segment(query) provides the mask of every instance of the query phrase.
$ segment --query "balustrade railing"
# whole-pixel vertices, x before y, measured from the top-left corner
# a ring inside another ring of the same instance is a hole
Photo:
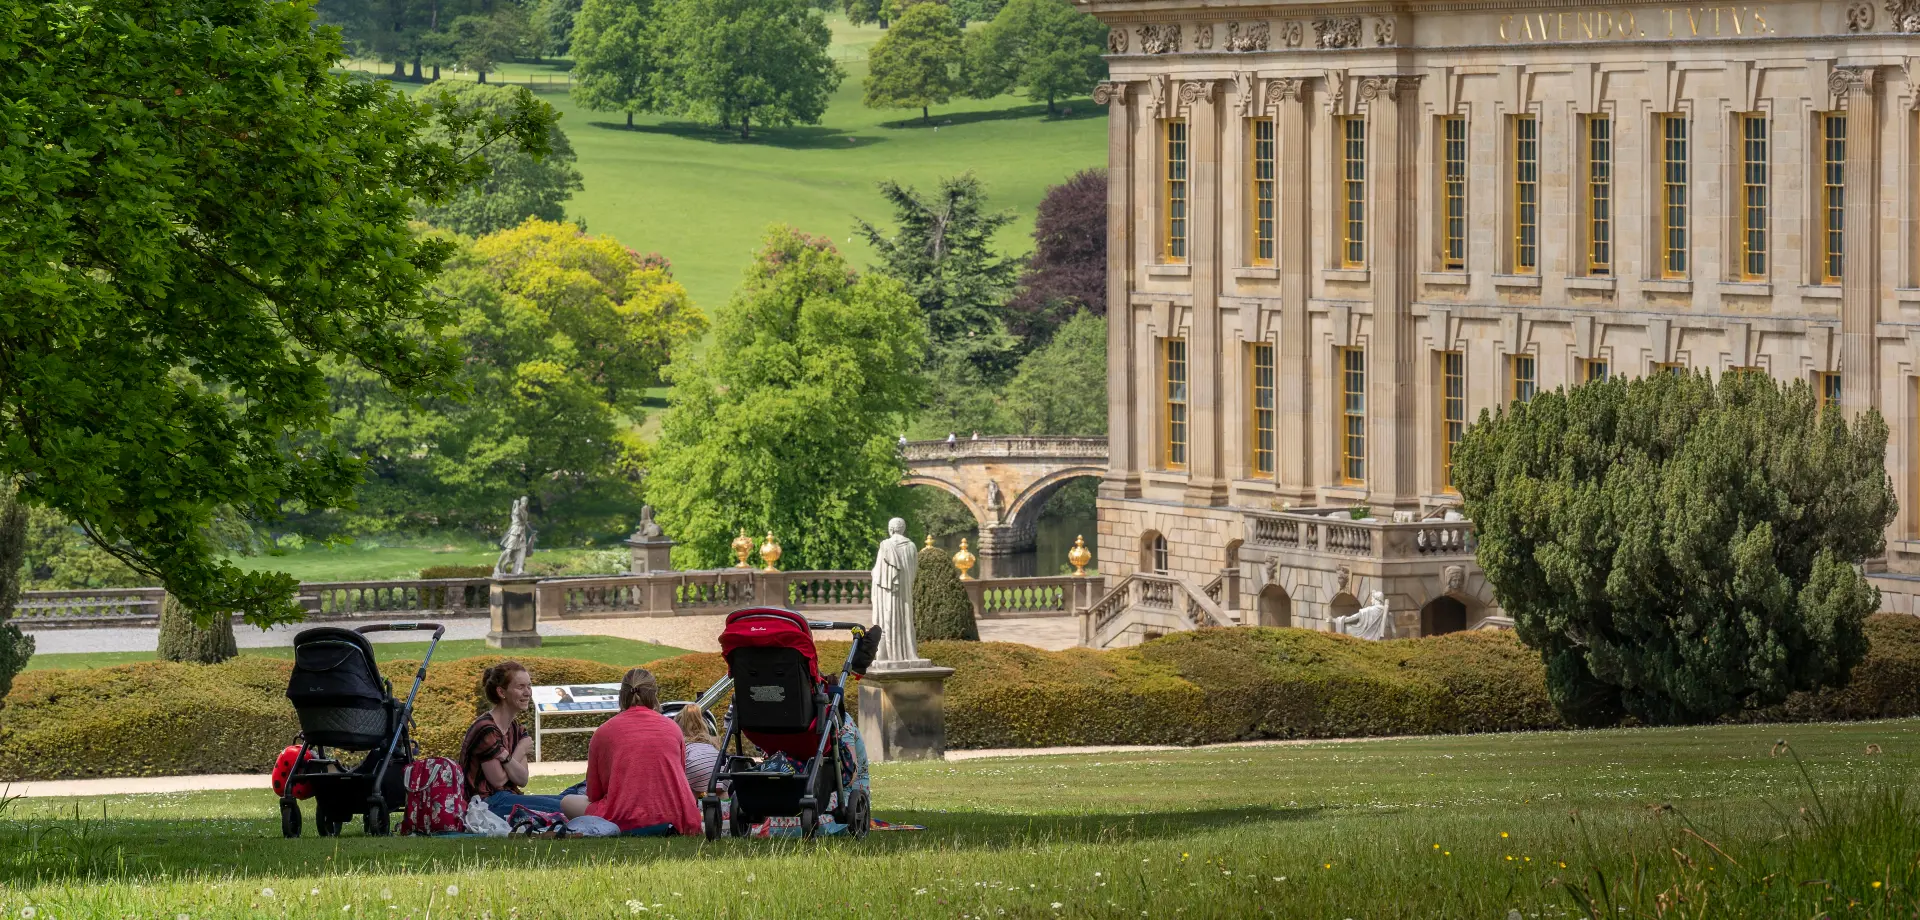
[[[13,611],[13,618],[22,621],[68,619],[115,619],[158,616],[165,594],[163,588],[130,588],[121,589],[60,590],[24,592]]]
[[[1096,600],[1105,583],[1104,577],[1096,575],[977,579],[965,582],[977,616],[988,618],[1069,615],[1088,606]]]
[[[1347,509],[1299,509],[1277,512],[1247,511],[1247,544],[1252,547],[1297,551],[1338,556],[1372,558],[1382,560],[1447,556],[1472,556],[1477,545],[1473,524],[1465,519],[1413,521],[1354,520]]]
[[[958,457],[1020,457],[1024,458],[1105,460],[1108,455],[1107,439],[1103,437],[1070,437],[1015,436],[1011,437],[987,437],[976,439],[958,439],[950,445],[944,440],[915,441],[906,443],[900,450],[904,460],[911,461],[943,460]]]
[[[300,586],[300,595],[308,606],[310,614],[345,617],[363,614],[441,614],[457,616],[488,609],[489,581],[484,578],[304,583]]]

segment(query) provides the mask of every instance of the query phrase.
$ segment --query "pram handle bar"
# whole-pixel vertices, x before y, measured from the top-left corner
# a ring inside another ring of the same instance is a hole
[[[383,631],[416,631],[432,628],[433,634],[429,646],[418,667],[414,681],[400,715],[399,724],[404,727],[410,725],[417,694],[427,675],[427,669],[438,643],[444,635],[445,628],[442,624],[427,622],[403,622],[399,623],[378,623],[359,627],[356,631],[362,634]],[[396,729],[389,740],[386,757],[375,773],[373,789],[375,797],[384,805],[384,799],[380,797],[381,782],[392,761],[393,755],[402,731]]]
[[[866,624],[838,621],[808,621],[809,628],[813,630],[863,630],[868,628]]]
[[[400,622],[398,623],[377,623],[358,627],[355,631],[362,634],[384,631],[419,631],[431,628],[434,632],[433,641],[438,642],[444,634],[445,628],[442,624],[427,622]]]

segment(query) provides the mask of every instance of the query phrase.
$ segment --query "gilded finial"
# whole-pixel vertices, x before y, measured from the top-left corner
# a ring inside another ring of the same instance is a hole
[[[976,562],[976,556],[968,550],[968,541],[962,537],[959,550],[953,555],[953,561],[961,580],[970,580],[969,572]]]
[[[748,560],[753,550],[753,542],[742,527],[737,537],[731,541],[731,548],[737,559],[736,568],[752,568]]]
[[[934,536],[930,531],[928,534],[923,548],[930,549],[934,547]]]
[[[778,572],[776,565],[782,554],[782,548],[775,541],[773,532],[769,531],[766,536],[765,541],[759,548],[760,555],[765,564],[763,572]]]
[[[1083,536],[1077,536],[1075,543],[1068,553],[1068,562],[1076,567],[1075,576],[1082,577],[1086,575],[1085,567],[1093,561],[1093,553],[1085,546]]]

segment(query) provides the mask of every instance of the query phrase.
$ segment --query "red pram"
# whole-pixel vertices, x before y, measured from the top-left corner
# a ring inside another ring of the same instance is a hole
[[[842,700],[847,682],[864,673],[878,651],[880,628],[842,622],[811,622],[799,613],[765,606],[730,613],[719,641],[734,688],[721,745],[725,760],[701,798],[707,838],[718,838],[722,826],[719,788],[726,783],[732,790],[731,832],[740,837],[753,822],[776,816],[800,816],[803,832],[811,836],[823,811],[830,810],[838,821],[864,836],[870,812],[864,791],[842,789],[841,746],[832,742],[846,716]],[[855,641],[842,670],[830,678],[822,676],[811,632],[815,629],[850,629]],[[802,767],[798,773],[768,772],[765,763],[746,755],[744,741],[750,741],[770,758],[779,753]]]

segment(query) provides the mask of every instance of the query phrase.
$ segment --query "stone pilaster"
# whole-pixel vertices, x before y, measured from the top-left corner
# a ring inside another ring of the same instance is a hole
[[[1877,70],[1871,67],[1837,67],[1830,74],[1829,85],[1837,107],[1846,110],[1846,156],[1843,175],[1845,191],[1844,244],[1841,283],[1841,406],[1850,416],[1880,405],[1876,335],[1880,296],[1880,153],[1879,149],[1881,84]]]
[[[1189,475],[1185,501],[1198,505],[1225,505],[1228,493],[1223,446],[1226,413],[1222,374],[1225,365],[1218,296],[1221,286],[1222,259],[1220,95],[1217,80],[1184,81],[1179,88],[1179,103],[1188,115],[1192,221],[1188,244],[1192,298],[1192,322],[1189,340]]]
[[[1131,306],[1133,259],[1133,112],[1128,82],[1103,82],[1094,87],[1093,101],[1109,106],[1107,274],[1109,441],[1108,471],[1099,485],[1102,497],[1123,498],[1138,495],[1142,455],[1134,438],[1134,413],[1141,408],[1130,367],[1134,348],[1134,324]]]
[[[1279,419],[1277,431],[1277,473],[1279,490],[1303,497],[1311,492],[1312,446],[1310,402],[1322,395],[1315,390],[1308,362],[1311,218],[1309,212],[1311,171],[1308,160],[1309,147],[1306,92],[1303,78],[1269,79],[1264,90],[1265,103],[1276,122],[1278,200],[1276,254],[1280,270],[1281,320],[1276,370]]]
[[[1359,100],[1367,109],[1369,173],[1368,206],[1368,251],[1372,312],[1371,331],[1367,351],[1367,478],[1371,502],[1396,509],[1418,506],[1415,387],[1420,379],[1412,304],[1418,292],[1418,190],[1419,75],[1365,77],[1359,88]]]

